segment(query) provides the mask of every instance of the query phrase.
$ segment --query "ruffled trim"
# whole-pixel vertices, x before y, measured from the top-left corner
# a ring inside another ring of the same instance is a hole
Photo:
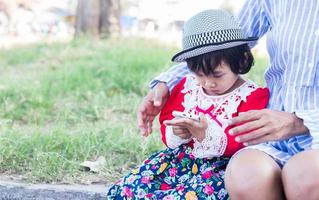
[[[170,148],[177,148],[179,145],[188,143],[189,142],[193,139],[192,138],[188,139],[183,139],[178,136],[177,136],[173,133],[172,126],[167,126],[166,129],[166,136],[167,146]]]
[[[227,94],[220,96],[210,96],[202,93],[202,88],[198,83],[194,75],[188,75],[186,79],[183,90],[181,92],[185,94],[184,97],[184,101],[182,104],[185,108],[184,112],[196,114],[196,106],[204,110],[209,110],[212,105],[215,105],[213,110],[211,110],[209,115],[206,114],[208,123],[208,127],[205,133],[205,139],[201,142],[197,141],[194,137],[194,146],[193,153],[195,157],[202,158],[209,157],[209,158],[223,155],[226,149],[227,145],[227,137],[225,133],[225,130],[228,125],[227,121],[232,118],[232,115],[237,112],[237,110],[241,102],[246,102],[248,96],[258,88],[258,87],[253,81],[247,80],[239,87]],[[211,116],[216,117],[213,120]],[[216,121],[217,120],[221,125],[219,125]]]
[[[199,142],[195,137],[194,142],[194,147],[192,152],[195,157],[200,158],[207,158],[218,157],[222,156],[226,149],[227,145],[227,137],[224,132],[224,129],[222,128],[215,122],[210,121],[207,128],[205,133],[205,137],[202,142]]]

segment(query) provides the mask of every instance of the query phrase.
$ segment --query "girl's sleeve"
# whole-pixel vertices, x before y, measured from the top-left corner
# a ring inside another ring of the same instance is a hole
[[[174,135],[173,131],[172,126],[165,126],[165,130],[166,146],[170,148],[176,148],[182,144],[185,144],[190,142],[191,140],[192,142],[192,138],[187,139],[183,139],[178,136]]]
[[[200,142],[195,138],[194,137],[194,141],[192,153],[196,158],[208,158],[219,157],[223,155],[225,150],[227,146],[227,137],[224,132],[224,129],[217,124],[214,120],[206,118],[207,122],[208,122],[208,126],[205,132],[205,138]]]
[[[164,123],[165,120],[170,120],[174,118],[172,114],[173,111],[184,111],[184,107],[183,107],[182,103],[184,99],[184,94],[180,92],[183,90],[186,78],[183,78],[173,89],[164,106],[161,111],[160,115],[159,116],[160,128],[162,136],[162,140],[165,145],[171,148],[175,148],[179,146],[181,144],[187,143],[192,140],[191,139],[187,139],[187,140],[181,138],[175,135],[174,134],[171,126],[166,126]]]
[[[240,26],[249,38],[250,37],[256,37],[261,38],[271,27],[271,8],[272,6],[269,0],[247,0],[240,12],[237,19]]]
[[[269,100],[269,90],[266,88],[257,88],[256,90],[252,92],[248,97],[247,95],[246,101],[242,101],[239,106],[236,113],[233,114],[232,117],[236,117],[241,112],[245,112],[251,110],[260,110],[266,108]],[[235,136],[230,135],[229,133],[229,129],[233,127],[229,126],[225,129],[225,132],[227,136],[227,146],[225,151],[223,155],[226,156],[232,156],[235,152],[244,147],[244,145],[235,141]],[[247,133],[242,133],[245,134]]]
[[[244,100],[239,106],[237,110],[239,112],[237,113],[244,112],[245,112],[249,110],[258,110],[266,108],[268,104],[270,93],[269,95],[269,90],[266,88],[258,88],[250,94],[247,98],[245,102]]]

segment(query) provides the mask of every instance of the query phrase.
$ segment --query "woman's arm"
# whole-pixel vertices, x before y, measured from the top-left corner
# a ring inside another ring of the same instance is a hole
[[[237,17],[237,20],[241,28],[243,29],[247,36],[252,37],[256,37],[261,38],[271,27],[271,17],[270,19],[271,14],[270,13],[272,8],[268,2],[259,0],[247,0],[243,6],[240,12]]]
[[[162,82],[166,84],[169,89],[169,91],[173,91],[172,90],[177,83],[186,75],[190,73],[186,63],[184,62],[173,66],[167,71],[162,73],[153,79],[150,83],[150,88],[154,88],[155,87],[157,83]]]

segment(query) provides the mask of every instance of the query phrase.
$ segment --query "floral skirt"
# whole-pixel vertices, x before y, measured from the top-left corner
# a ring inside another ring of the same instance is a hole
[[[224,174],[227,163],[228,164],[229,158],[223,158],[203,159],[195,158],[191,153],[192,149],[187,145],[182,145],[175,149],[166,149],[153,154],[150,158],[146,159],[140,167],[131,171],[128,175],[124,177],[109,189],[107,196],[108,199],[159,199],[174,200],[185,199],[189,200],[204,199],[230,199],[224,187]]]

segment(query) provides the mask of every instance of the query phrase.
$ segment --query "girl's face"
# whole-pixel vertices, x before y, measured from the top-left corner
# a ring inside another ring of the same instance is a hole
[[[239,78],[239,75],[232,72],[229,65],[222,61],[220,65],[214,70],[213,74],[205,75],[201,70],[197,73],[195,73],[197,79],[199,83],[202,87],[205,93],[209,95],[222,95],[232,91],[235,87],[236,89],[235,84]]]

